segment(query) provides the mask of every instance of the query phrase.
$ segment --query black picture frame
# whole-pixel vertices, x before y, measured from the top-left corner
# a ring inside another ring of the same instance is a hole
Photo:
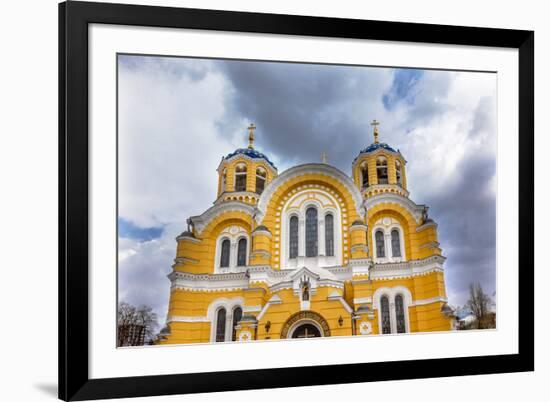
[[[71,1],[59,4],[59,398],[66,400],[82,400],[299,386],[526,371],[534,371],[534,31],[329,18],[131,5]],[[89,379],[88,285],[89,238],[88,233],[88,25],[92,23],[258,33],[312,36],[513,48],[519,51],[519,223],[519,259],[517,263],[519,278],[519,353],[502,355],[305,367],[99,379]]]

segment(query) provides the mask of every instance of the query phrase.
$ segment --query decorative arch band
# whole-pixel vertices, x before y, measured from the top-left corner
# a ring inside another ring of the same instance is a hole
[[[308,320],[313,321],[319,325],[323,332],[323,337],[330,337],[330,329],[328,324],[326,320],[319,314],[315,312],[311,311],[301,311],[294,314],[287,320],[283,326],[281,333],[281,339],[285,339],[288,337],[290,329],[294,327],[298,322]]]

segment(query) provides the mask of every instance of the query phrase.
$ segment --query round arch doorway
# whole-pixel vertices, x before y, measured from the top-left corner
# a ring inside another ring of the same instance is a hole
[[[318,313],[311,311],[300,311],[290,316],[283,326],[280,337],[281,339],[292,338],[300,338],[327,337],[331,336],[329,325],[325,319]]]
[[[321,337],[321,333],[318,327],[311,323],[304,323],[299,325],[292,331],[291,338],[296,338],[301,339],[310,338]]]

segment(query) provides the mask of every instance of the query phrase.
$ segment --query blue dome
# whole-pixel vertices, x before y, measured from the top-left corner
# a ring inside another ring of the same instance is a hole
[[[254,159],[263,159],[267,161],[274,169],[276,169],[275,165],[262,153],[252,148],[240,148],[227,155],[224,159],[228,159],[233,157],[237,155],[244,155]]]
[[[360,154],[373,152],[374,151],[380,148],[384,148],[383,149],[396,153],[394,152],[398,152],[395,150],[387,144],[385,143],[373,143],[367,147],[360,152]]]
[[[385,143],[372,143],[364,149],[360,151],[359,155],[354,159],[354,162],[358,159],[360,155],[378,150],[379,149],[384,149],[391,152],[397,153],[397,151]]]

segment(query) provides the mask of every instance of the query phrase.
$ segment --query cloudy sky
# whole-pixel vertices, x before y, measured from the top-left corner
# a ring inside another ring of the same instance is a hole
[[[119,298],[134,304],[151,304],[164,324],[169,294],[169,281],[165,276],[170,272],[176,249],[175,237],[186,228],[185,220],[206,210],[215,199],[217,183],[216,169],[222,156],[248,143],[246,127],[251,121],[257,125],[255,147],[269,156],[281,172],[297,164],[320,161],[320,153],[327,152],[329,163],[350,175],[352,162],[360,150],[372,142],[372,118],[380,121],[380,139],[401,151],[407,161],[408,185],[413,201],[430,206],[429,214],[439,225],[440,244],[446,257],[446,277],[449,300],[452,305],[463,305],[467,299],[468,283],[478,280],[491,295],[495,289],[496,93],[496,74],[482,73],[246,61],[133,56],[119,56]]]

